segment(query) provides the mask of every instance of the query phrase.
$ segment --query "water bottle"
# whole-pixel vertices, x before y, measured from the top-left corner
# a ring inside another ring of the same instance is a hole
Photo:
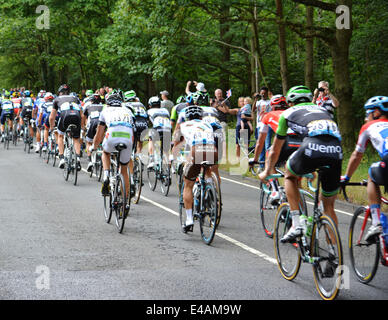
[[[306,236],[310,237],[312,234],[313,222],[313,218],[314,217],[310,216],[307,218],[306,227]]]
[[[382,223],[383,234],[385,234],[384,239],[385,239],[385,243],[388,244],[388,221],[387,216],[383,213],[381,211],[380,219],[381,225]]]

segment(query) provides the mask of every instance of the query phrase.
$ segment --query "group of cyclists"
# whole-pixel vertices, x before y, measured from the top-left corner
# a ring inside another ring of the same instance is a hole
[[[112,90],[102,98],[99,92],[88,90],[82,102],[67,84],[60,86],[56,95],[41,89],[35,100],[27,89],[22,96],[4,91],[0,103],[2,140],[6,121],[11,129],[15,122],[20,131],[23,126],[29,126],[31,140],[36,137],[36,151],[47,150],[48,136],[55,131],[58,146],[59,168],[64,167],[64,134],[71,124],[77,160],[77,170],[80,170],[81,145],[85,142],[89,162],[87,170],[92,171],[92,153],[102,146],[103,179],[101,195],[109,195],[111,154],[119,144],[124,145],[119,161],[129,197],[134,196],[132,150],[136,144],[135,154],[142,152],[144,140],[148,141],[148,169],[154,165],[154,144],[159,141],[170,162],[175,161],[181,149],[187,151],[183,174],[184,183],[183,198],[186,220],[182,225],[183,232],[193,231],[193,187],[204,162],[208,164],[206,175],[208,179],[213,171],[221,183],[218,164],[224,152],[222,143],[226,140],[216,109],[210,106],[208,92],[198,91],[180,97],[171,112],[162,107],[161,100],[158,96],[151,97],[145,107],[133,91]],[[322,173],[322,190],[320,198],[325,214],[338,224],[334,208],[336,198],[342,184],[348,182],[360,163],[369,141],[379,154],[381,161],[373,164],[369,171],[368,198],[372,214],[372,225],[365,236],[367,241],[384,232],[381,222],[382,218],[379,186],[388,186],[388,97],[381,96],[373,97],[365,103],[366,123],[362,128],[355,150],[350,159],[345,175],[341,177],[343,156],[341,144],[342,137],[337,124],[328,110],[313,103],[313,95],[310,89],[302,85],[291,88],[286,95],[274,95],[270,102],[272,110],[263,117],[260,123],[254,158],[250,162],[251,166],[256,164],[264,146],[267,133],[270,127],[276,134],[272,145],[267,154],[265,167],[258,177],[262,181],[275,172],[275,167],[285,162],[285,189],[293,225],[281,239],[283,243],[292,242],[303,234],[306,228],[305,221],[300,219],[300,178],[309,173],[314,173],[318,168],[327,167]],[[327,263],[325,273],[333,275],[335,266]],[[273,183],[275,201],[277,185]]]

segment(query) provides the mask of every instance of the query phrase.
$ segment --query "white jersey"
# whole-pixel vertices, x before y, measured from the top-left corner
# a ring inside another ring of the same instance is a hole
[[[180,124],[180,130],[185,140],[187,145],[191,147],[197,145],[204,145],[215,144],[214,134],[212,126],[209,124],[200,120],[192,120]]]
[[[167,130],[171,130],[170,114],[168,110],[164,108],[152,108],[147,111],[150,120],[153,126],[153,128],[159,128]]]
[[[371,121],[365,124],[361,129],[356,148],[356,152],[364,153],[367,147],[368,143],[370,140],[373,146],[379,154],[382,159],[388,154],[388,120],[374,120],[376,121]]]
[[[100,114],[99,121],[103,123],[107,126],[109,133],[114,137],[119,137],[128,138],[132,137],[133,133],[133,116],[130,110],[126,108],[122,107],[114,107],[105,107]]]

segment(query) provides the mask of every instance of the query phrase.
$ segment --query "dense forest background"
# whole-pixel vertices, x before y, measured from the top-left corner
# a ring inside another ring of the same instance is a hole
[[[274,94],[285,92],[294,85],[305,84],[314,90],[319,80],[327,80],[341,104],[337,116],[344,139],[345,147],[353,147],[358,128],[362,122],[364,114],[362,106],[369,97],[376,95],[388,95],[386,64],[388,60],[388,1],[383,0],[144,0],[3,0],[0,4],[0,88],[24,86],[34,90],[44,88],[55,92],[60,83],[69,83],[74,91],[99,87],[103,85],[135,90],[142,101],[166,88],[174,99],[183,94],[187,80],[197,80],[205,83],[211,94],[217,87],[226,90],[233,88],[232,102],[235,106],[238,95],[248,96],[264,85],[268,86]],[[338,29],[335,24],[342,13],[335,13],[339,5],[345,5],[350,11],[350,28]],[[49,29],[37,29],[37,20],[43,13],[36,10],[39,5],[45,5],[49,10]]]

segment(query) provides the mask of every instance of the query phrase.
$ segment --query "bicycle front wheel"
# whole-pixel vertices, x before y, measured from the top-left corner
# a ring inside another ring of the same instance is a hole
[[[120,234],[121,232],[122,234],[124,226],[126,217],[125,211],[125,209],[127,202],[127,198],[125,184],[124,179],[122,175],[119,175],[116,180],[116,183],[114,193],[113,201],[114,205],[115,215],[116,226]]]
[[[380,251],[379,246],[379,242],[377,237],[372,241],[368,242],[364,240],[365,235],[371,224],[371,216],[366,217],[366,207],[359,207],[354,213],[353,217],[350,224],[348,240],[350,260],[352,268],[358,281],[365,284],[369,283],[374,277],[378,268]]]
[[[282,203],[279,207],[275,217],[274,230],[273,234],[275,253],[276,258],[278,265],[279,270],[281,274],[285,279],[290,281],[294,279],[297,275],[300,269],[301,261],[301,257],[298,243],[295,242],[291,243],[281,243],[280,240],[288,231],[292,225],[292,219],[290,215],[290,209],[288,203]]]
[[[321,216],[317,224],[315,223],[311,240],[311,255],[316,261],[313,265],[314,278],[316,287],[323,300],[331,300],[335,299],[339,292],[341,284],[342,274],[343,256],[341,240],[337,227],[331,218],[327,216]]]
[[[168,195],[171,183],[171,173],[170,168],[168,162],[168,158],[164,157],[162,163],[160,177],[161,190],[165,197],[166,196],[167,198]]]
[[[203,200],[203,204],[204,212],[200,212],[200,220],[199,218],[201,237],[205,244],[210,245],[214,238],[216,232],[218,215],[218,204],[217,191],[214,183],[207,183],[204,191]]]
[[[156,187],[157,183],[157,177],[156,166],[154,166],[150,168],[147,168],[147,172],[148,184],[151,191],[154,191]]]
[[[265,235],[270,238],[273,238],[274,226],[275,217],[279,207],[278,202],[271,204],[271,200],[270,193],[266,193],[263,189],[263,183],[260,183],[260,187],[259,206],[259,212],[260,218],[264,231]],[[267,186],[271,191],[271,185],[268,181]]]

